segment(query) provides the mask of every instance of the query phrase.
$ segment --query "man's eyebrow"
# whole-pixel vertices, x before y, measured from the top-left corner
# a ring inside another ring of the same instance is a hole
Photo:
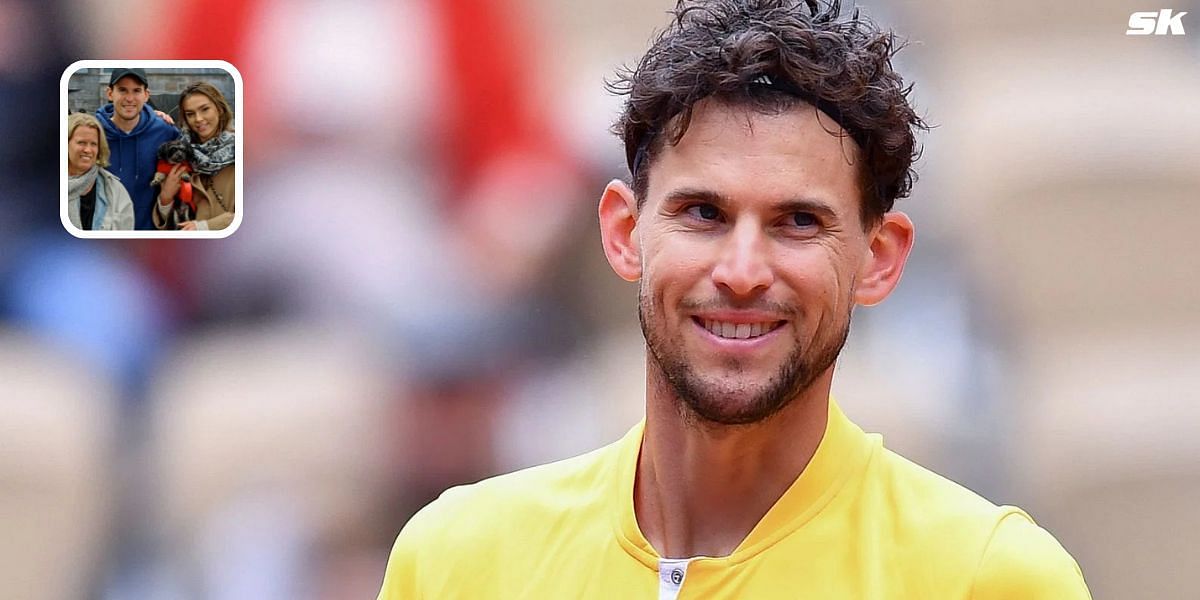
[[[805,196],[799,196],[771,204],[771,208],[774,212],[787,213],[808,212],[832,218],[838,218],[838,213],[829,202],[817,197]],[[712,189],[685,187],[671,191],[665,198],[665,203],[677,203],[688,201],[707,203],[721,208],[731,204],[731,200],[725,195]]]
[[[702,188],[684,187],[673,190],[667,194],[664,200],[668,203],[677,203],[688,201],[707,203],[720,207],[730,204],[729,198],[716,191]]]
[[[811,197],[797,197],[772,205],[776,212],[787,213],[798,213],[805,212],[817,214],[833,218],[838,217],[838,212],[827,202],[819,198]]]

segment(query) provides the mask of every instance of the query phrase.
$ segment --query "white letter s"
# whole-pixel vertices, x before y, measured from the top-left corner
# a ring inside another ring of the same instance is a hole
[[[1129,17],[1126,35],[1150,35],[1155,29],[1158,12],[1134,12]]]

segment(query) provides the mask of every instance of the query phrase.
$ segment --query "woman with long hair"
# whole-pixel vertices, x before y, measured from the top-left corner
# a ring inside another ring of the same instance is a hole
[[[206,82],[196,82],[187,86],[180,95],[179,114],[184,124],[184,132],[191,142],[194,157],[191,161],[194,209],[188,218],[180,218],[181,211],[174,210],[183,170],[182,166],[173,168],[162,184],[154,217],[155,226],[160,229],[199,230],[219,230],[229,226],[233,221],[235,210],[235,138],[232,129],[233,111],[223,94],[214,86]]]

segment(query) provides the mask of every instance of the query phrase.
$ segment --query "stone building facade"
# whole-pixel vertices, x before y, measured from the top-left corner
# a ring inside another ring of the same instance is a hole
[[[151,96],[150,103],[157,109],[169,114],[179,122],[178,107],[179,93],[189,84],[196,81],[208,81],[223,93],[235,110],[234,79],[225,70],[216,68],[146,68]],[[108,103],[106,91],[113,68],[84,68],[72,74],[69,80],[68,111],[93,113]]]

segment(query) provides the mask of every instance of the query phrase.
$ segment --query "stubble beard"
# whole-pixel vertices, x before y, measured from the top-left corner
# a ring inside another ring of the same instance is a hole
[[[775,375],[760,385],[744,381],[727,387],[705,381],[686,359],[682,350],[682,340],[667,340],[661,334],[662,317],[655,314],[655,304],[643,285],[639,291],[639,321],[647,346],[651,369],[657,369],[670,389],[682,417],[688,421],[719,425],[746,425],[762,422],[776,414],[811,387],[816,379],[834,364],[847,339],[851,320],[849,312],[827,327],[819,327],[807,344],[797,343],[787,358],[783,361]],[[735,374],[743,369],[741,363],[731,362],[724,366]]]

